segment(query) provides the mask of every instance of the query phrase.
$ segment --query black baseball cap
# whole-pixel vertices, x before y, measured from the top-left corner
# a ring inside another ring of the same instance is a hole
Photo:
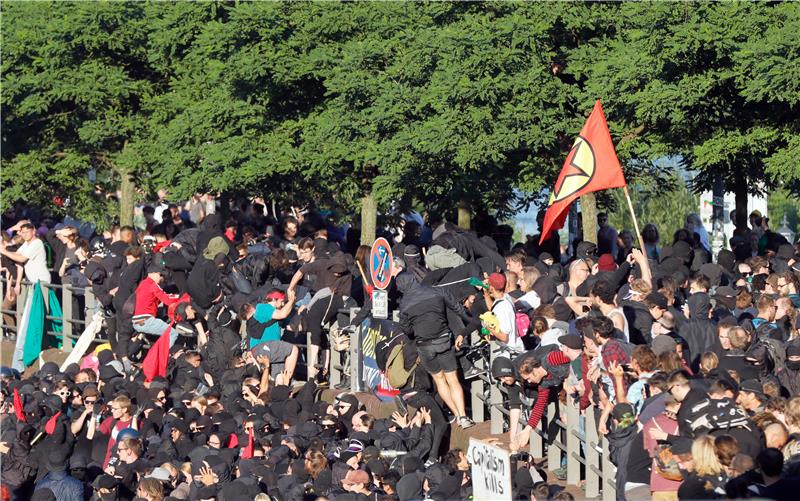
[[[576,334],[568,334],[559,337],[558,341],[560,344],[572,349],[583,349],[583,341],[582,337]]]

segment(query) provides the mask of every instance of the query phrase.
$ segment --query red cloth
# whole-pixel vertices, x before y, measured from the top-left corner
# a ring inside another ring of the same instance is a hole
[[[23,405],[18,390],[15,388],[13,391],[13,407],[18,421],[22,422],[26,422],[26,417],[24,411]]]
[[[593,110],[568,155],[550,197],[549,206],[545,215],[539,245],[549,237],[550,233],[563,227],[569,207],[574,200],[585,194],[612,188],[626,187],[626,182],[612,142],[610,134],[600,101],[597,100]]]
[[[238,438],[236,434],[232,433],[229,435],[228,444],[228,448],[233,448],[238,447]]]
[[[570,363],[569,358],[561,351],[554,351],[549,353],[547,357],[549,363],[556,365],[561,365]]]
[[[156,377],[166,377],[170,346],[170,333],[172,326],[171,323],[149,350],[142,363],[142,370],[145,376],[145,381],[150,382]]]
[[[187,319],[181,318],[177,318],[176,313],[177,307],[182,303],[191,303],[191,298],[188,293],[184,293],[177,298],[173,303],[168,306],[168,317],[171,322],[181,322]]]
[[[103,464],[103,469],[107,468],[111,458],[111,454],[116,444],[117,437],[120,431],[133,426],[133,419],[126,421],[117,420],[112,417],[107,417],[100,425],[97,430],[104,435],[110,435],[108,440],[106,453]]]
[[[45,425],[45,431],[48,435],[52,435],[54,433],[58,418],[59,418],[62,413],[59,411],[51,417]]]
[[[592,391],[592,385],[590,380],[588,376],[589,368],[589,359],[584,355],[582,358],[581,366],[582,376],[582,382],[584,389],[584,391],[580,399],[580,409],[584,410],[588,408],[590,404],[590,398]]]
[[[170,245],[171,244],[171,240],[166,240],[156,244],[153,248],[153,252],[156,253],[160,252],[162,249]]]
[[[247,445],[243,448],[241,456],[242,459],[251,459],[254,455],[254,439],[253,432],[252,428],[248,430],[248,440]]]
[[[162,290],[159,285],[154,282],[150,277],[146,277],[137,287],[135,292],[136,296],[136,300],[134,312],[134,316],[144,315],[157,316],[158,306],[162,303],[169,305],[179,300],[171,297]]]

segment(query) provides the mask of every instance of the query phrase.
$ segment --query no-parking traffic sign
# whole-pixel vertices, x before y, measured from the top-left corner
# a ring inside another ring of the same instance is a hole
[[[385,290],[389,285],[391,278],[391,269],[393,262],[393,258],[391,248],[388,241],[381,237],[376,239],[372,246],[369,263],[371,278],[374,286],[378,289]]]

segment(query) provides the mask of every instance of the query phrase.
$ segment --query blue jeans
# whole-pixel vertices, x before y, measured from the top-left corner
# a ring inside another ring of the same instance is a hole
[[[136,332],[160,336],[168,327],[170,330],[170,347],[172,347],[178,338],[178,332],[168,324],[162,320],[156,317],[149,317],[141,324],[137,323],[137,321],[133,321],[133,327]]]

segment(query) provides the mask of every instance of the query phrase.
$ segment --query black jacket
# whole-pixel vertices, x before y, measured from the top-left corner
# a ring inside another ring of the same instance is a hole
[[[397,286],[403,296],[400,302],[400,328],[407,334],[418,342],[434,340],[450,333],[450,329],[447,319],[447,310],[449,309],[453,311],[464,320],[468,322],[470,318],[464,307],[450,294],[441,288],[428,287],[417,283],[411,275],[403,274],[397,276]]]
[[[221,273],[213,261],[201,257],[196,262],[194,267],[187,278],[187,285],[188,291],[194,302],[200,307],[207,310],[222,291],[221,278]]]
[[[144,259],[138,259],[133,262],[124,266],[120,274],[118,284],[118,290],[114,296],[113,303],[116,311],[120,311],[125,302],[135,291],[138,285],[146,276],[144,263]]]
[[[627,300],[622,302],[622,308],[628,324],[630,342],[634,344],[651,344],[652,340],[651,330],[654,320],[646,304],[642,302]]]

